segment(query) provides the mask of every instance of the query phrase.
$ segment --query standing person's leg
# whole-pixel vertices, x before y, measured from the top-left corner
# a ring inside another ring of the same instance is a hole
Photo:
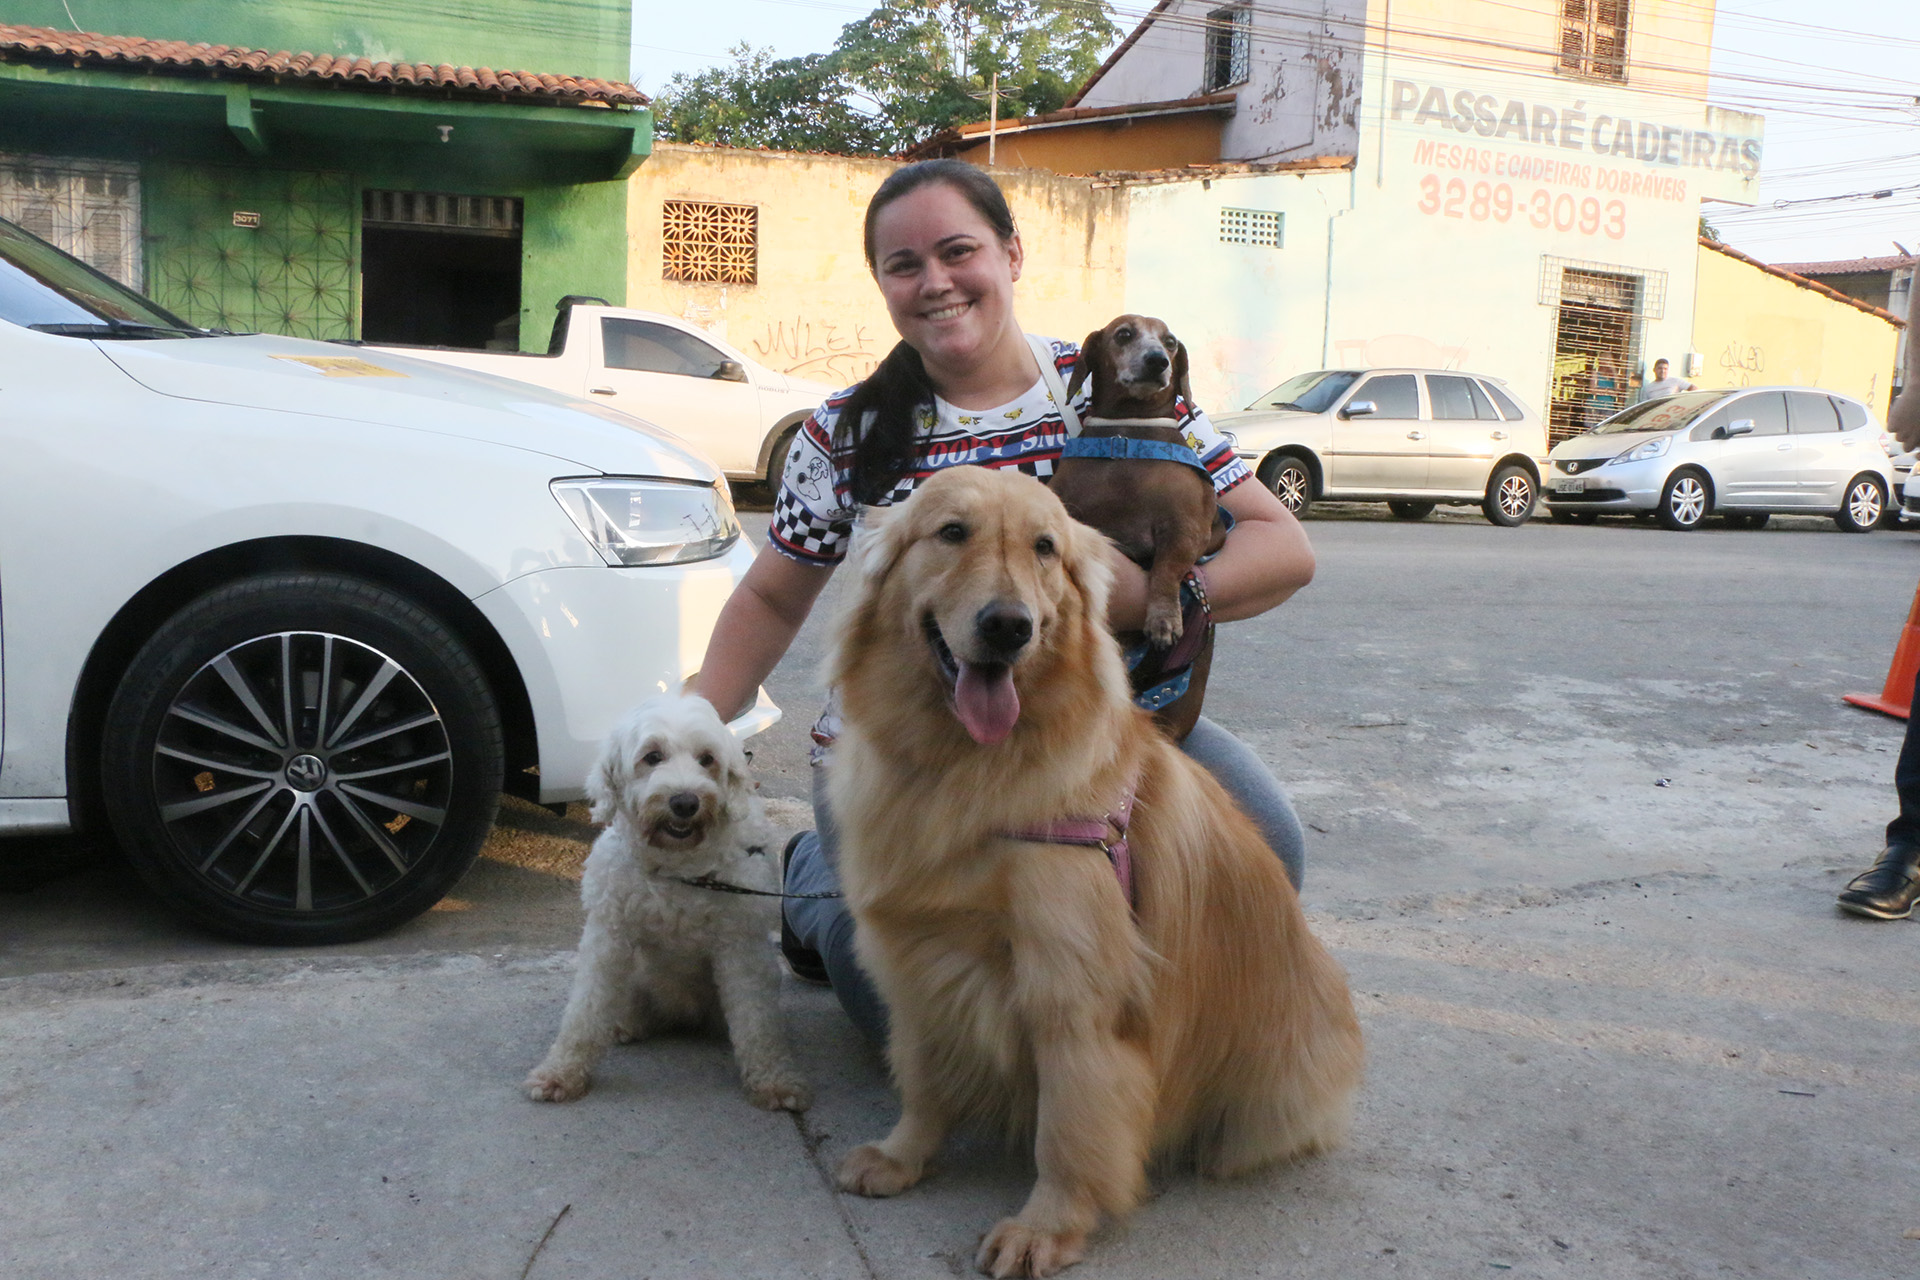
[[[1880,919],[1909,918],[1920,895],[1920,673],[1917,677],[1910,714],[1894,777],[1900,813],[1886,828],[1886,848],[1874,866],[1852,880],[1838,896],[1838,906],[1853,914]]]
[[[859,967],[854,948],[854,921],[842,897],[788,898],[782,902],[786,923],[801,946],[819,953],[836,996],[852,1021],[876,1047],[885,1047],[887,1032],[886,1009],[867,974]],[[814,765],[813,804],[817,829],[801,834],[788,849],[784,890],[789,894],[835,894],[839,893],[837,831],[827,804],[822,765]]]
[[[1304,830],[1280,781],[1252,750],[1226,730],[1204,717],[1199,718],[1182,745],[1183,751],[1208,771],[1227,791],[1254,822],[1282,862],[1296,890],[1302,885],[1305,855]]]

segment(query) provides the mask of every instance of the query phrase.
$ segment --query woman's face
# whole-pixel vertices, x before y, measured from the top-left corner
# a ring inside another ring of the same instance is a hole
[[[1017,235],[1007,244],[958,190],[945,183],[931,183],[898,198],[877,213],[873,227],[874,272],[893,322],[902,339],[918,350],[931,369],[967,370],[988,359],[1012,322],[1012,284],[1019,279],[1023,253]]]

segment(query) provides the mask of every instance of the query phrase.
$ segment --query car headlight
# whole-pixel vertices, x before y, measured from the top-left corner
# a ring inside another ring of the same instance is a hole
[[[1668,451],[1672,437],[1668,436],[1660,436],[1646,441],[1609,460],[1605,465],[1618,465],[1638,462],[1662,456]]]
[[[711,559],[722,555],[740,538],[741,530],[725,488],[714,484],[619,477],[555,479],[549,487],[567,515],[610,566],[677,564]]]

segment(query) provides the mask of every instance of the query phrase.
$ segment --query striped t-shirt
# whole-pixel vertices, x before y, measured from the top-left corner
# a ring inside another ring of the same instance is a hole
[[[1066,427],[1044,378],[1014,401],[990,410],[965,410],[939,399],[920,408],[914,463],[880,505],[903,502],[920,482],[943,468],[962,465],[1016,468],[1045,481],[1051,478],[1066,438]],[[852,388],[829,397],[804,424],[789,452],[770,526],[771,544],[793,559],[823,567],[842,561],[860,508],[851,495],[851,456],[834,454],[833,438],[840,409]],[[1228,441],[1197,408],[1180,399],[1175,412],[1187,442],[1212,477],[1218,494],[1232,489],[1251,475]],[[1070,379],[1080,353],[1075,343],[1048,341],[1063,385]],[[1088,386],[1074,400],[1075,411],[1084,417],[1092,395]]]

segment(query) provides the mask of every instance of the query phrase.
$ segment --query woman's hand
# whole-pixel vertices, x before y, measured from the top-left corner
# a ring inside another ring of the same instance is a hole
[[[752,707],[759,687],[788,650],[833,570],[802,563],[764,545],[743,580],[728,599],[712,633],[700,671],[686,681],[683,692],[705,697],[725,721]]]

